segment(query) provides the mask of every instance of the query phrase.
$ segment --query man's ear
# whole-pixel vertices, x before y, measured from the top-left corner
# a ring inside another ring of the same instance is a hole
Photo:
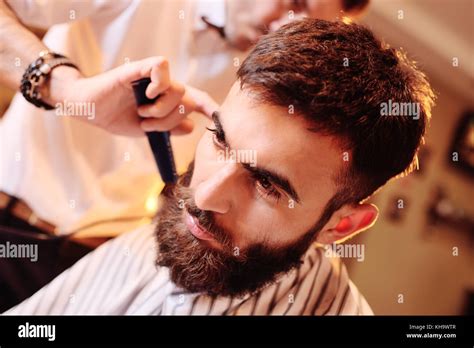
[[[346,206],[334,213],[332,217],[326,225],[321,231],[315,241],[322,244],[331,244],[335,242],[342,241],[372,226],[377,218],[378,214],[378,208],[372,204],[358,204],[351,206]]]

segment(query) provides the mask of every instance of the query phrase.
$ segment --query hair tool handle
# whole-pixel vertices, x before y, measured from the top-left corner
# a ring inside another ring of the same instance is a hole
[[[146,132],[147,137],[156,163],[161,177],[165,184],[174,184],[177,180],[177,176],[170,138],[169,132],[160,132],[155,131],[151,132]],[[152,103],[158,99],[160,95],[153,99],[147,97],[145,92],[148,85],[152,80],[149,78],[143,78],[132,82],[132,85],[136,102],[138,106]]]

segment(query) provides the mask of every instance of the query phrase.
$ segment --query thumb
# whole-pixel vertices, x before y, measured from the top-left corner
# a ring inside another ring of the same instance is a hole
[[[186,90],[189,95],[194,101],[196,103],[196,107],[195,111],[199,112],[210,118],[211,118],[213,113],[219,109],[219,104],[211,97],[207,93],[203,91],[190,86],[186,86]]]

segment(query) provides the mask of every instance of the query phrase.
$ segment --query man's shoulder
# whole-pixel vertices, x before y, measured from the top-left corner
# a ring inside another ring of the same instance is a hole
[[[341,258],[337,254],[330,252],[332,248],[317,246],[322,252],[323,261],[329,264],[332,276],[328,277],[328,282],[327,286],[332,288],[332,298],[330,301],[330,306],[321,310],[319,314],[326,315],[372,315],[374,314],[368,303],[355,284],[351,280],[346,266]]]
[[[135,251],[137,247],[137,242],[143,242],[147,241],[151,242],[155,240],[155,229],[156,225],[153,223],[147,224],[139,227],[131,231],[123,233],[104,244],[105,245],[118,245],[126,247],[133,248]]]
[[[96,249],[84,257],[88,259],[98,259],[106,257],[107,254],[122,255],[121,262],[126,262],[126,259],[133,260],[138,257],[143,258],[143,256],[151,256],[152,254],[156,254],[155,225],[153,224],[146,224],[128,232],[125,232],[109,240],[101,245]]]
[[[236,314],[273,315],[372,315],[373,313],[365,299],[350,279],[345,266],[341,259],[337,257],[327,257],[323,248],[317,245],[313,245],[308,250],[303,258],[302,264],[297,268],[279,277],[276,282],[268,286],[258,293],[238,303],[231,311]]]

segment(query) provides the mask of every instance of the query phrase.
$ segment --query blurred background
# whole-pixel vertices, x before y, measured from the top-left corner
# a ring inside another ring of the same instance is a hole
[[[353,258],[345,259],[351,278],[364,295],[376,314],[394,315],[411,314],[432,315],[473,314],[474,270],[474,82],[474,0],[373,0],[361,21],[393,47],[403,47],[427,74],[437,94],[437,101],[424,147],[419,157],[419,170],[407,177],[390,182],[371,199],[379,208],[381,213],[378,221],[374,227],[346,243],[352,244],[364,243],[365,247],[365,257],[362,263]],[[14,92],[0,86],[0,116],[6,109]],[[35,30],[39,37],[45,33]]]

